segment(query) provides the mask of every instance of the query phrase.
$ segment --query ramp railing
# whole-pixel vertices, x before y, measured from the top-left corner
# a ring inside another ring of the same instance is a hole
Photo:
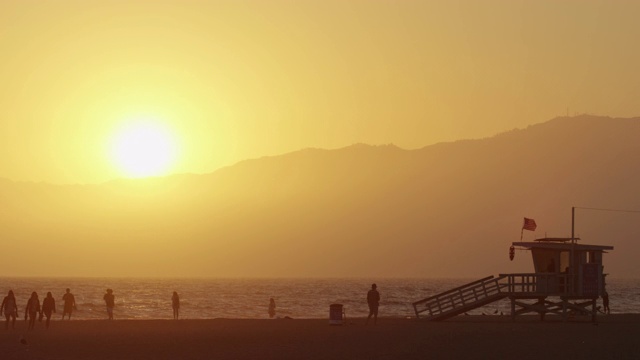
[[[496,278],[493,276],[489,276],[482,279],[468,283],[458,287],[418,301],[413,303],[413,305],[417,318],[424,317],[434,320],[440,320],[457,315],[472,309],[485,305],[489,303],[504,298],[510,294],[501,290],[506,284],[499,283],[506,276],[500,276]]]

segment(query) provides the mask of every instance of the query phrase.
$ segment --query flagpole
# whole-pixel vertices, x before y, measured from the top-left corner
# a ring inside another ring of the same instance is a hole
[[[575,208],[576,207],[572,206],[572,210],[571,231],[571,244],[569,264],[570,270],[570,275],[573,276],[573,275],[579,273],[576,271],[574,271],[574,259],[575,237],[574,233],[575,217]],[[577,281],[576,277],[571,279],[573,286],[576,286],[576,281]]]

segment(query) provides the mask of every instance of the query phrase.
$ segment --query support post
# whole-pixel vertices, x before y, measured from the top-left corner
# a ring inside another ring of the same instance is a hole
[[[510,297],[511,303],[511,315],[512,321],[515,321],[516,314],[515,307],[515,299],[514,297]]]
[[[574,259],[575,253],[574,249],[575,239],[575,235],[574,231],[575,227],[575,207],[572,207],[571,231],[571,241],[572,247],[571,245],[569,264],[570,269],[569,274],[573,275],[572,277],[572,281],[577,281],[577,276],[578,272],[575,263],[575,257]],[[572,294],[575,294],[575,289],[577,289],[577,283],[573,282],[572,285]]]

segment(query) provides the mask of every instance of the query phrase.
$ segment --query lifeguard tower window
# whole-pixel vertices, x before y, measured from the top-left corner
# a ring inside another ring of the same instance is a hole
[[[586,254],[588,254],[588,263],[595,263],[599,262],[597,260],[596,252],[592,251],[590,251]]]
[[[558,270],[557,263],[558,265],[557,252],[544,249],[532,249],[532,252],[534,260],[534,264],[536,272],[545,273],[554,273]]]

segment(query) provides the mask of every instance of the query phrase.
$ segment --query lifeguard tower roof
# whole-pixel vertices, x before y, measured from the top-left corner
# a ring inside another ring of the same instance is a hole
[[[545,238],[536,239],[533,241],[542,242],[564,242],[574,241],[582,240],[579,238],[558,238],[554,237],[554,238],[545,237]]]
[[[578,238],[540,238],[542,239],[537,239],[533,242],[513,242],[512,245],[530,249],[534,248],[539,249],[557,250],[592,251],[614,250],[614,246],[602,245],[578,244],[574,241],[581,240]]]

